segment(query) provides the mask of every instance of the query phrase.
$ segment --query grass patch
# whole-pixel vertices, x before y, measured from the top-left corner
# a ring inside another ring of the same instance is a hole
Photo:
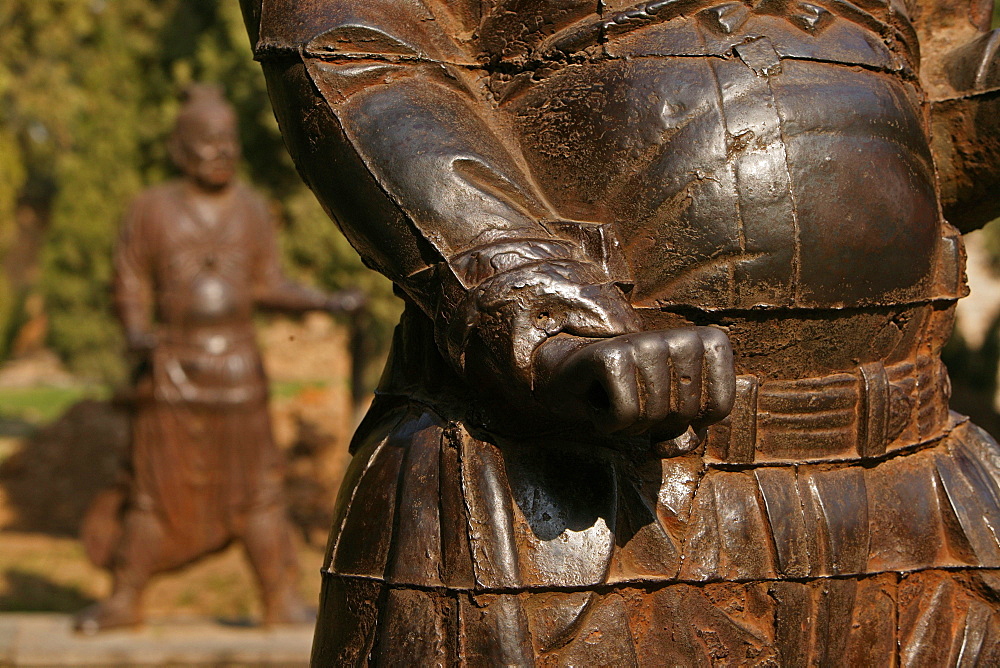
[[[325,381],[290,381],[286,382],[275,382],[270,384],[270,390],[272,398],[279,399],[289,399],[295,397],[305,390],[312,389],[322,390],[328,387],[329,383]]]
[[[77,387],[41,387],[19,388],[0,388],[0,420],[10,420],[27,422],[35,426],[46,424],[57,418],[68,408],[75,403],[84,399],[105,400],[111,396],[110,388],[103,386],[79,386]]]

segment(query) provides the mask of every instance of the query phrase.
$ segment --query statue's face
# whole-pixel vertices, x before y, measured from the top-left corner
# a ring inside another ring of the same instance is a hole
[[[174,153],[175,161],[184,174],[203,188],[215,190],[223,188],[233,180],[240,153],[234,118],[227,109],[221,108],[217,110],[210,110],[185,118],[178,128]]]

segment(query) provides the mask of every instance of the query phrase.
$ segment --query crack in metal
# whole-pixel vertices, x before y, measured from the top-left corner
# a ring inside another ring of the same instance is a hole
[[[476,596],[487,595],[507,595],[592,592],[602,594],[639,590],[649,592],[676,585],[683,585],[702,588],[720,584],[748,585],[774,583],[794,583],[807,585],[821,582],[859,580],[890,574],[900,577],[929,572],[961,573],[968,572],[991,572],[1000,573],[1000,564],[994,566],[974,565],[937,565],[913,567],[908,569],[891,569],[839,574],[792,577],[720,578],[700,580],[680,578],[624,580],[612,583],[571,586],[543,585],[527,585],[515,588],[474,588],[439,586],[392,582],[374,576],[338,573],[321,570],[321,576],[330,579],[334,578],[377,583],[391,590],[410,590],[439,593],[445,595],[468,593]]]

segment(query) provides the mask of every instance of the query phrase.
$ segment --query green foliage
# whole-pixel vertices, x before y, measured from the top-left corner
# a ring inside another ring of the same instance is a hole
[[[7,254],[15,233],[15,218],[18,195],[27,180],[21,153],[16,136],[8,128],[3,126],[3,110],[0,106],[0,261]],[[16,296],[6,277],[0,272],[0,360],[5,353],[9,335],[8,331],[14,319]],[[0,101],[4,98],[3,94],[5,79],[0,70]]]
[[[50,323],[49,343],[80,375],[106,381],[121,380],[120,335],[110,309],[111,254],[121,214],[130,199],[143,188],[171,176],[164,143],[178,108],[181,90],[194,81],[220,82],[237,109],[246,160],[245,177],[275,199],[287,224],[283,236],[293,274],[328,288],[359,284],[373,293],[373,308],[380,317],[377,337],[385,339],[397,310],[387,282],[364,268],[300,181],[284,149],[269,106],[261,70],[253,61],[238,5],[234,0],[87,0],[5,0],[0,5],[0,213],[0,261],[13,238],[16,206],[31,206],[47,223],[39,288],[46,297]],[[0,277],[0,347],[6,341],[18,298]]]
[[[23,421],[33,425],[43,425],[49,423],[61,415],[71,406],[84,399],[105,400],[109,398],[108,388],[101,386],[74,386],[65,387],[0,388],[0,421],[9,420]]]

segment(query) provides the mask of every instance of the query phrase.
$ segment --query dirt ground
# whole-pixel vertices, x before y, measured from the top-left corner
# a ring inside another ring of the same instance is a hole
[[[94,494],[115,481],[128,441],[128,407],[114,401],[86,399],[75,404],[52,423],[3,440],[0,456],[0,611],[74,612],[108,593],[109,576],[89,563],[76,536],[83,516]],[[326,316],[316,315],[299,320],[275,319],[259,333],[266,364],[276,391],[270,406],[276,440],[287,456],[286,488],[290,515],[299,532],[297,538],[302,569],[301,588],[308,601],[316,601],[319,588],[318,574],[336,492],[349,458],[346,447],[357,416],[348,388],[350,375],[345,331]],[[148,616],[205,616],[240,624],[258,617],[260,610],[255,584],[239,545],[234,545],[184,570],[157,578],[146,597]]]
[[[95,567],[86,559],[79,541],[74,538],[35,533],[3,531],[0,535],[0,612],[75,612],[109,594],[110,579],[105,572]],[[255,582],[239,545],[232,545],[224,551],[206,558],[184,570],[159,576],[145,594],[146,617],[207,617],[229,624],[248,624],[259,618],[261,610]],[[322,562],[322,549],[308,546],[297,539],[301,566],[300,589],[308,602],[318,601],[319,585],[318,573]]]

